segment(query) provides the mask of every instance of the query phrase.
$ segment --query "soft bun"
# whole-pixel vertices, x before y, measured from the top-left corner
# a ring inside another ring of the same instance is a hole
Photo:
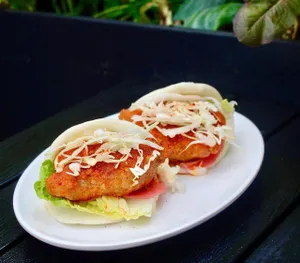
[[[147,101],[158,101],[163,98],[166,93],[170,94],[189,95],[194,96],[192,95],[197,95],[201,97],[212,97],[221,102],[223,99],[221,95],[217,89],[210,85],[204,83],[184,82],[173,84],[153,91],[145,95],[136,101],[133,105],[137,106],[142,104]],[[229,143],[226,141],[222,150],[222,151],[214,163],[209,166],[210,167],[214,166],[224,157],[227,152],[229,148]],[[233,114],[226,114],[225,119],[226,117],[226,123],[232,130],[232,135],[234,135],[234,118]]]
[[[144,129],[130,122],[114,119],[96,119],[94,120],[88,121],[74,126],[66,130],[57,137],[53,142],[49,150],[46,154],[47,158],[53,161],[59,150],[59,146],[69,143],[83,136],[92,135],[96,130],[100,129],[112,132],[121,132],[132,133],[142,139],[153,136]],[[72,224],[95,225],[111,224],[124,221],[124,218],[117,218],[105,216],[105,214],[95,214],[78,210],[74,208],[70,208],[65,206],[57,206],[50,201],[45,201],[45,206],[51,216],[55,218],[58,221],[65,224]],[[152,211],[154,211],[156,206],[157,197],[147,199],[138,202],[139,204],[143,201],[143,205],[147,206]],[[128,199],[126,200],[129,210],[133,209],[137,209],[137,201]]]
[[[196,95],[209,97],[213,97],[219,101],[222,101],[222,97],[218,90],[211,86],[207,84],[201,83],[185,82],[181,82],[179,83],[173,84],[153,91],[145,95],[136,101],[135,104],[139,104],[152,99],[161,94],[170,93],[176,93],[182,95]]]
[[[130,122],[116,119],[106,119],[96,119],[79,124],[71,127],[66,130],[59,135],[51,144],[50,149],[55,149],[60,146],[71,141],[73,141],[82,136],[92,135],[94,131],[100,129],[104,129],[108,131],[117,132],[129,131],[135,132],[142,138],[151,137],[150,133],[144,129]],[[49,159],[53,160],[56,155],[58,150],[51,151],[51,150],[47,153]]]

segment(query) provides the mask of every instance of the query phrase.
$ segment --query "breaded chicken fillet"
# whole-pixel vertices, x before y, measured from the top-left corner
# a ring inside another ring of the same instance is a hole
[[[199,174],[203,174],[207,168],[214,166],[226,153],[229,147],[229,143],[234,140],[234,128],[233,115],[235,102],[230,102],[226,99],[223,99],[219,92],[213,87],[203,83],[181,82],[150,92],[131,104],[129,108],[121,110],[119,114],[119,119],[132,122],[146,129],[155,137],[158,144],[163,147],[160,157],[163,160],[168,159],[173,166],[178,165],[182,168],[180,173],[188,173],[194,175]]]
[[[71,200],[78,201],[84,201],[91,200],[103,195],[119,197],[128,195],[132,192],[140,189],[147,185],[155,178],[159,160],[157,159],[150,163],[150,167],[143,175],[139,177],[136,184],[133,184],[134,175],[129,169],[134,167],[139,157],[138,150],[132,149],[130,153],[132,155],[125,162],[121,162],[116,169],[116,164],[112,163],[99,162],[95,165],[89,168],[81,170],[79,176],[72,176],[68,173],[72,172],[66,165],[62,172],[55,172],[47,179],[46,184],[47,190],[52,196],[61,197]],[[153,148],[144,145],[139,147],[143,151],[144,159],[141,166],[143,166],[149,162],[153,152]],[[91,155],[102,145],[98,145],[93,145],[88,147],[88,154]],[[123,155],[120,153],[113,153],[112,156],[119,160]],[[82,151],[79,156],[84,156],[86,151]],[[74,150],[67,152],[70,156]]]
[[[221,146],[217,144],[213,147],[209,147],[208,145],[200,144],[194,144],[187,148],[187,147],[193,140],[185,136],[179,134],[172,138],[164,135],[156,129],[151,130],[152,135],[156,138],[156,142],[163,147],[160,157],[163,160],[169,157],[170,163],[175,164],[181,162],[192,161],[200,158],[204,158],[210,155],[218,152]],[[135,115],[140,115],[141,111],[139,110],[131,111],[127,109],[122,109],[119,115],[119,119],[133,122],[132,117]],[[216,116],[218,113],[219,122],[221,125],[225,125],[225,120],[222,114],[216,112]],[[163,128],[175,128],[176,126],[172,125],[168,125]],[[140,122],[135,123],[143,128],[143,124]],[[191,136],[194,135],[190,132],[185,135]],[[160,123],[159,127],[163,127]]]

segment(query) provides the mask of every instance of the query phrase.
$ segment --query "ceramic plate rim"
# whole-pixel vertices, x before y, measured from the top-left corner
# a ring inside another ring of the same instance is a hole
[[[36,231],[33,227],[28,224],[21,214],[18,208],[18,201],[20,189],[22,187],[22,183],[25,177],[23,176],[34,164],[39,155],[46,151],[46,149],[37,155],[26,168],[20,177],[15,188],[13,196],[13,207],[16,218],[25,231],[39,240],[57,247],[65,248],[74,250],[91,251],[105,251],[131,248],[153,243],[159,241],[178,235],[191,229],[207,221],[224,210],[238,199],[248,188],[257,176],[263,162],[265,150],[265,146],[262,134],[256,125],[247,117],[237,112],[234,114],[247,120],[256,131],[259,139],[258,145],[261,147],[259,162],[256,167],[255,171],[242,183],[230,197],[226,199],[212,210],[202,214],[200,218],[194,220],[165,231],[163,233],[159,233],[146,237],[142,237],[138,238],[133,241],[129,240],[115,245],[95,244],[72,242],[58,239]],[[113,118],[117,114],[112,114],[104,118]]]

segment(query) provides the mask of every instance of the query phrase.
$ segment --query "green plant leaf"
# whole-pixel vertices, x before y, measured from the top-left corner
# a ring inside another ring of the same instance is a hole
[[[177,13],[182,6],[183,2],[183,0],[169,0],[168,2],[169,6],[172,11],[173,15],[176,14],[177,14]]]
[[[74,13],[74,5],[72,0],[68,0],[66,1],[67,3],[68,9],[70,10],[70,14],[72,15],[76,15]]]
[[[120,6],[121,5],[125,4],[127,4],[125,3],[129,1],[119,0],[103,0],[103,4],[104,10],[108,9],[112,7]]]
[[[79,3],[73,7],[72,14],[74,16],[79,16],[83,14],[84,12],[84,10],[85,6],[83,4]]]
[[[129,6],[127,5],[123,5],[119,6],[114,6],[104,10],[103,11],[96,14],[94,14],[94,18],[110,18],[112,19],[117,18],[128,13],[127,11]]]
[[[257,46],[270,43],[275,38],[282,37],[289,29],[297,33],[298,23],[297,17],[300,15],[300,0],[261,0],[259,1],[255,0],[247,3],[240,9],[236,16],[233,29],[239,41],[249,46]]]
[[[242,6],[242,4],[240,3],[229,3],[221,5],[205,9],[196,14],[185,26],[193,28],[209,30],[218,30],[221,26],[232,23],[233,19],[238,11]]]
[[[11,9],[23,10],[28,11],[35,11],[36,5],[36,0],[12,0],[8,1],[9,4]]]
[[[140,7],[139,12],[140,22],[145,23],[151,23],[151,19],[147,16],[147,11],[151,10],[152,9],[156,9],[157,11],[158,4],[154,2],[149,2]]]
[[[208,8],[214,7],[217,6],[230,2],[242,2],[242,0],[185,0],[179,9],[174,16],[174,20],[183,20],[185,24],[189,24],[191,20],[193,20],[195,15],[196,15],[200,12]]]
[[[7,0],[0,0],[0,11],[1,9],[5,9],[9,8],[9,1]]]
[[[154,7],[157,5],[154,0],[128,0],[118,1],[114,0],[112,1],[106,1],[103,3],[107,3],[103,11],[93,15],[96,18],[108,18],[113,19],[130,20],[135,22],[146,23],[151,23],[156,20],[148,17],[147,12],[150,10],[156,10]]]
[[[52,5],[56,13],[57,14],[61,14],[62,12],[59,5],[58,6],[57,0],[52,0]]]
[[[102,1],[98,0],[91,0],[90,3],[89,8],[90,12],[88,12],[92,15],[99,12],[100,2]],[[85,0],[80,0],[79,3],[80,1],[81,5],[85,6],[86,2]]]

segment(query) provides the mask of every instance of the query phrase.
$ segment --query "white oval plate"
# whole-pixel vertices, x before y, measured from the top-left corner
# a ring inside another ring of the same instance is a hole
[[[185,184],[186,192],[177,194],[166,193],[159,199],[156,211],[150,219],[144,218],[132,221],[103,226],[63,225],[50,216],[44,207],[44,203],[35,194],[33,186],[39,175],[39,168],[44,159],[44,152],[39,155],[27,168],[19,180],[15,189],[13,201],[14,211],[18,221],[27,232],[38,239],[52,245],[68,249],[97,251],[121,249],[138,246],[151,243],[168,238],[188,230],[206,221],[227,207],[239,197],[249,186],[256,176],[261,166],[264,154],[264,142],[261,134],[257,127],[248,119],[239,113],[235,113],[235,127],[238,147],[231,146],[227,154],[218,165],[208,171],[207,175],[199,177],[183,176],[179,180]],[[113,115],[108,118],[116,118],[117,115]]]

